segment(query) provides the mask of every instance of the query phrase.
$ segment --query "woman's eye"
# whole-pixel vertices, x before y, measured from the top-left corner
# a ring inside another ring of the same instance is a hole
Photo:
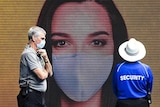
[[[104,40],[93,40],[91,44],[94,46],[102,46],[106,45],[107,42]]]
[[[63,47],[67,45],[68,43],[64,40],[59,40],[55,41],[52,41],[52,45],[55,47]]]

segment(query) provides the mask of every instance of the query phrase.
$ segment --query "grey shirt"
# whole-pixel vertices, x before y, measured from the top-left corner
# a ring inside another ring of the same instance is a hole
[[[28,45],[27,44],[24,50],[21,55],[20,64],[20,77],[19,81],[20,87],[26,87],[27,84],[29,87],[38,91],[45,92],[47,88],[47,86],[46,79],[43,80],[39,78],[38,77],[34,72],[33,70],[36,68],[39,68],[43,70],[41,71],[43,71],[45,63],[44,62],[43,58],[39,56],[37,56],[37,52],[31,47]]]

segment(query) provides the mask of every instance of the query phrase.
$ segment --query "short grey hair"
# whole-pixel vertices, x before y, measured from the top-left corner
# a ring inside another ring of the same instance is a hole
[[[39,35],[39,33],[44,33],[46,36],[46,31],[42,28],[38,26],[32,26],[28,31],[28,40],[31,40],[32,38],[32,36],[34,36],[38,37]]]

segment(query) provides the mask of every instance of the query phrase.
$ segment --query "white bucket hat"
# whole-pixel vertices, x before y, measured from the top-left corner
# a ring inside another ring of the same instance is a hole
[[[146,50],[144,45],[139,41],[138,42],[135,38],[131,38],[130,40],[123,43],[119,46],[119,50],[118,50],[121,57],[125,60],[130,62],[134,62],[140,60],[144,58],[146,54]]]

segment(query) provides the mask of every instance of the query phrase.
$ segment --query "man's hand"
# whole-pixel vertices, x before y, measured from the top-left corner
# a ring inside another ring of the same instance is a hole
[[[44,59],[48,57],[47,54],[46,50],[44,49],[39,49],[38,48],[37,53],[41,55]]]

